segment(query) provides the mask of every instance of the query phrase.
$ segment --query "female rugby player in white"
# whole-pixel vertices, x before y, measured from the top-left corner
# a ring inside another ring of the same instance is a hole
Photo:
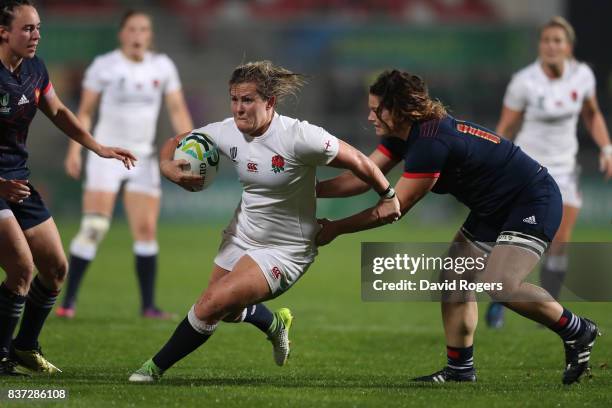
[[[326,165],[349,169],[381,195],[375,216],[383,222],[392,222],[399,214],[399,204],[389,183],[375,164],[357,150],[316,126],[280,115],[275,111],[278,101],[288,95],[294,95],[303,83],[302,76],[264,61],[245,64],[235,69],[229,82],[233,118],[208,125],[196,131],[208,135],[235,167],[244,190],[241,201],[229,226],[225,229],[208,286],[161,350],[130,377],[132,382],[151,382],[159,379],[165,370],[200,346],[212,335],[220,320],[239,321],[251,315],[246,313],[247,306],[278,296],[287,290],[305,273],[317,254],[314,240],[319,228],[316,218],[315,177],[316,167]],[[203,181],[199,176],[192,176],[181,171],[182,161],[172,161],[173,152],[184,134],[166,142],[161,153],[161,169],[165,177],[189,190]],[[269,314],[260,318],[268,324],[268,335],[273,344],[277,364],[284,363],[289,353],[289,347],[284,319],[275,318]]]
[[[85,184],[83,198],[83,216],[80,230],[71,243],[70,272],[65,296],[61,307],[56,311],[59,316],[70,318],[74,316],[77,291],[88,266],[95,256],[97,248],[108,230],[120,185],[125,181],[124,205],[134,241],[133,249],[136,259],[136,268],[142,300],[141,311],[143,318],[165,318],[171,316],[157,309],[154,300],[154,289],[158,248],[156,233],[160,202],[160,180],[158,163],[154,153],[154,142],[158,116],[163,97],[175,132],[182,133],[194,128],[185,103],[178,74],[174,64],[166,55],[150,52],[153,34],[151,17],[142,12],[130,11],[122,18],[119,35],[120,48],[95,59],[85,75],[78,117],[87,129],[91,128],[93,115],[100,102],[99,117],[94,133],[97,140],[129,148],[140,158],[138,168],[130,172],[89,154],[87,159]],[[81,172],[81,146],[71,142],[65,161],[66,173],[77,180]]]
[[[569,242],[582,202],[578,184],[578,169],[576,158],[578,150],[577,128],[578,116],[582,117],[585,126],[600,149],[600,169],[608,180],[612,175],[612,146],[604,117],[599,108],[595,91],[595,78],[590,68],[573,57],[575,34],[571,25],[562,17],[554,17],[541,27],[538,59],[515,74],[507,88],[500,119],[496,129],[497,133],[510,139],[516,135],[515,143],[534,159],[547,168],[561,190],[563,202],[563,213],[561,225],[542,264],[541,277],[542,286],[554,297],[558,297],[566,272],[568,262],[564,243]],[[487,324],[497,329],[503,325],[503,307],[499,304],[492,303],[487,313]]]
[[[39,108],[64,134],[102,157],[119,159],[129,169],[135,157],[125,149],[107,147],[96,142],[70,110],[65,107],[56,94],[42,60],[35,55],[41,37],[39,14],[28,0],[0,0],[0,266],[7,274],[0,286],[0,376],[28,375],[32,372],[57,373],[58,369],[43,356],[38,339],[46,319],[54,304],[67,272],[67,262],[56,225],[40,195],[28,180],[30,176],[26,143],[30,124]],[[21,322],[17,337],[12,337],[21,316]],[[35,266],[39,274],[33,273]]]

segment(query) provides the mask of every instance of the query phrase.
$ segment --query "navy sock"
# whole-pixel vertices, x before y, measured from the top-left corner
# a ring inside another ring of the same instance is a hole
[[[447,346],[447,367],[452,370],[460,373],[472,371],[474,369],[473,356],[473,345],[468,347],[462,348]]]
[[[71,254],[69,264],[69,269],[68,280],[62,307],[67,308],[73,308],[76,302],[77,294],[83,277],[90,262],[91,261]]]
[[[177,327],[174,333],[158,353],[153,357],[153,361],[158,368],[165,371],[177,362],[195,350],[210,338],[212,334],[204,334],[196,331],[190,323],[186,316],[181,323]]]
[[[60,291],[51,290],[45,287],[36,275],[31,285],[28,293],[20,328],[16,338],[14,339],[13,343],[17,349],[24,350],[32,350],[38,348],[38,339],[45,321],[54,305]]]
[[[581,336],[586,330],[586,326],[582,318],[574,314],[569,310],[564,308],[561,317],[553,326],[549,327],[554,331],[565,341],[572,340],[576,338]]]
[[[157,255],[148,256],[136,255],[136,268],[142,303],[142,311],[155,307],[154,302],[154,288],[157,269]]]
[[[7,288],[3,282],[0,286],[0,359],[8,356],[12,338],[22,312],[26,301],[26,297],[14,293]]]
[[[268,334],[270,329],[274,322],[275,318],[273,313],[262,303],[254,305],[248,306],[246,308],[246,315],[244,321],[252,324],[265,333]]]

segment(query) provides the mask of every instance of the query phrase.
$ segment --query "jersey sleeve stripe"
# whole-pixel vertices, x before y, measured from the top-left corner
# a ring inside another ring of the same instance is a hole
[[[43,89],[42,94],[45,95],[51,90],[53,86],[52,85],[51,81],[49,81],[46,87]]]
[[[380,143],[377,147],[377,150],[384,154],[387,157],[391,159],[396,160],[397,159],[388,148],[381,144]]]
[[[402,176],[402,177],[411,179],[426,178],[439,178],[440,174],[440,172],[425,173],[420,173],[404,172]]]

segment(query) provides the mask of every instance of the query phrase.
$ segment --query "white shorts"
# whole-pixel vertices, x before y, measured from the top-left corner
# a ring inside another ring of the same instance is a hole
[[[314,255],[305,256],[303,251],[296,251],[289,248],[281,248],[277,247],[269,248],[263,248],[250,245],[235,235],[228,234],[224,234],[217,255],[214,260],[215,264],[224,269],[232,271],[237,262],[245,255],[250,256],[257,264],[260,268],[269,286],[273,296],[277,296],[284,292],[299,280],[306,272],[314,260]]]
[[[581,208],[582,204],[582,196],[579,187],[579,167],[572,172],[567,172],[556,174],[553,172],[549,172],[557,184],[562,196],[563,205],[565,205],[577,208]]]
[[[136,163],[135,167],[129,170],[125,168],[122,162],[114,159],[108,159],[102,158],[93,153],[89,152],[87,157],[86,172],[85,190],[90,191],[101,191],[118,193],[122,183],[126,181],[125,190],[128,191],[142,193],[157,197],[161,195],[159,166],[156,158],[153,154],[145,157],[140,157]]]
[[[8,209],[4,209],[0,210],[0,219],[4,219],[12,217],[14,217],[12,210]]]

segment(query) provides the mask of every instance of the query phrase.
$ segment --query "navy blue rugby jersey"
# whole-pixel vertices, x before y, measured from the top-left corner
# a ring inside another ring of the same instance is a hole
[[[447,115],[443,118],[414,124],[406,141],[395,137],[383,137],[377,149],[389,157],[405,161],[403,177],[410,178],[439,178],[431,191],[438,194],[451,194],[473,211],[481,215],[488,215],[510,203],[515,195],[525,186],[546,174],[546,170],[517,146],[487,129],[474,123],[459,120]]]
[[[23,59],[17,73],[12,73],[0,63],[0,175],[19,174],[19,177],[27,176],[29,172],[26,165],[28,154],[26,147],[26,141],[30,124],[34,117],[38,107],[39,99],[52,89],[47,70],[42,60],[35,56],[30,59]]]

